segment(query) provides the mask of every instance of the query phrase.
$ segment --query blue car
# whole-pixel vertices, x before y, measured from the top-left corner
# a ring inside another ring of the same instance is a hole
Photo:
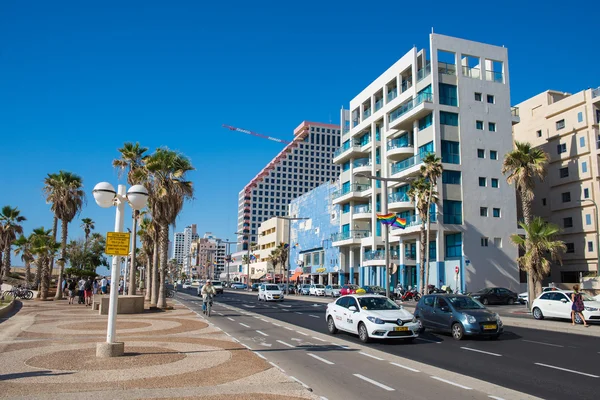
[[[488,337],[496,340],[503,332],[503,324],[498,314],[489,310],[479,302],[468,296],[449,294],[432,294],[423,296],[417,305],[414,313],[422,333],[425,329],[450,333],[454,339],[461,340],[467,335]]]
[[[233,289],[247,289],[248,286],[246,284],[242,283],[231,283],[230,287]]]

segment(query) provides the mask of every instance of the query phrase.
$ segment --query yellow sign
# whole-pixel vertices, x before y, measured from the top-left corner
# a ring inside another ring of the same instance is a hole
[[[107,232],[105,254],[109,255],[118,256],[129,256],[130,246],[130,233],[112,232]]]
[[[322,267],[321,268],[317,268],[316,271],[318,273],[323,273],[327,271],[327,269]]]

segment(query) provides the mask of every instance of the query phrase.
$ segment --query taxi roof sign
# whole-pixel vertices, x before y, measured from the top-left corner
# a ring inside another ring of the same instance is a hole
[[[105,254],[115,256],[128,256],[130,249],[130,233],[114,232],[107,232],[106,241]]]

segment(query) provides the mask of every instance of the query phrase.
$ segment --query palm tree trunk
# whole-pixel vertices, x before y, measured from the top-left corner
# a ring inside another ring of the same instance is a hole
[[[534,300],[539,295],[536,291],[536,286],[534,276],[536,273],[537,266],[531,266],[535,270],[527,271],[528,299],[528,307],[530,307]],[[531,222],[531,201],[527,200],[529,196],[526,190],[522,190],[520,194],[521,198],[522,211],[523,215],[524,223],[528,226]],[[530,248],[529,238],[526,237],[525,248],[525,252],[528,253]],[[540,286],[540,292],[541,294],[541,284]]]
[[[1,286],[3,281],[2,277],[3,275],[3,268],[4,270],[3,263],[3,252],[0,247],[0,286]]]
[[[425,255],[426,235],[425,224],[426,223],[422,222],[420,236],[421,236],[420,245],[420,267],[419,292],[424,293],[425,269],[424,262],[425,264]]]
[[[40,262],[41,257],[38,256],[38,259],[36,260],[35,285],[37,292],[36,298],[40,298],[41,296],[41,285],[42,273],[41,260]]]
[[[4,265],[3,272],[3,279],[7,279],[9,276],[11,265],[11,245],[7,243],[7,244],[4,251],[4,257],[3,261]]]
[[[46,261],[44,257],[40,257],[38,260],[38,266],[37,268],[40,272],[40,290],[39,288],[40,298],[43,300],[47,299],[48,291],[48,285],[49,281],[48,276],[48,269],[46,266]]]
[[[426,240],[426,244],[425,248],[426,252],[425,257],[425,288],[426,290],[429,283],[430,267],[430,257],[429,253],[430,249],[430,235],[431,219],[430,221],[431,215],[431,202],[433,186],[433,182],[430,182],[430,186],[429,189],[427,207],[428,205],[427,214],[427,219]]]
[[[55,214],[53,220],[52,236],[54,240],[55,241],[56,241],[58,225],[58,218]],[[54,267],[54,257],[52,257],[50,261],[50,276],[52,272]]]
[[[166,272],[166,268],[168,260],[168,245],[169,225],[165,223],[166,224],[161,224],[159,240],[160,240],[160,265],[159,269],[160,273],[159,294],[157,305],[158,308],[163,308],[163,309],[167,307],[165,287]]]
[[[59,264],[59,272],[58,277],[56,295],[54,296],[55,300],[61,300],[63,297],[63,288],[62,284],[63,280],[64,266],[66,258],[66,251],[68,231],[68,220],[61,220],[61,258]]]
[[[151,294],[150,307],[156,307],[158,299],[158,282],[159,278],[158,274],[159,254],[159,248],[158,239],[156,236],[154,242],[154,247],[152,269],[152,275]]]
[[[31,280],[31,262],[28,260],[26,260],[25,263],[25,278],[28,285],[30,284]]]
[[[152,273],[153,267],[152,269],[153,261],[153,254],[147,254],[146,267],[146,271],[144,279],[145,293],[145,301],[150,302],[151,298],[151,291],[153,286],[152,283]]]
[[[136,293],[136,245],[137,240],[136,236],[137,220],[139,214],[139,210],[134,210],[133,217],[132,245],[131,248],[131,260],[129,280],[129,290],[128,295],[135,295]]]

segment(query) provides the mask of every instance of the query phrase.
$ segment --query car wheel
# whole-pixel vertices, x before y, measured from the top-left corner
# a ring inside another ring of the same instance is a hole
[[[421,320],[419,319],[417,319],[417,323],[419,327],[418,329],[418,333],[420,334],[424,333],[426,329],[423,324]]]
[[[370,340],[368,333],[368,331],[364,323],[360,322],[358,326],[358,331],[359,339],[364,343],[368,343]]]
[[[260,303],[261,299],[260,296],[258,296],[258,300]]]
[[[579,314],[580,313],[575,313],[575,323],[578,324],[583,324],[583,322]]]
[[[482,304],[484,305],[488,305],[489,303],[488,299],[487,298],[483,298],[482,300]]]
[[[536,320],[540,320],[544,319],[544,317],[542,311],[537,307],[535,307],[532,311],[533,316]]]
[[[515,302],[513,298],[509,298],[507,304],[509,305],[513,305]]]
[[[457,322],[452,325],[452,337],[456,340],[462,340],[464,336],[464,330],[463,325]]]
[[[334,319],[330,316],[328,319],[328,330],[330,334],[336,334],[338,331],[337,327],[335,325]]]

